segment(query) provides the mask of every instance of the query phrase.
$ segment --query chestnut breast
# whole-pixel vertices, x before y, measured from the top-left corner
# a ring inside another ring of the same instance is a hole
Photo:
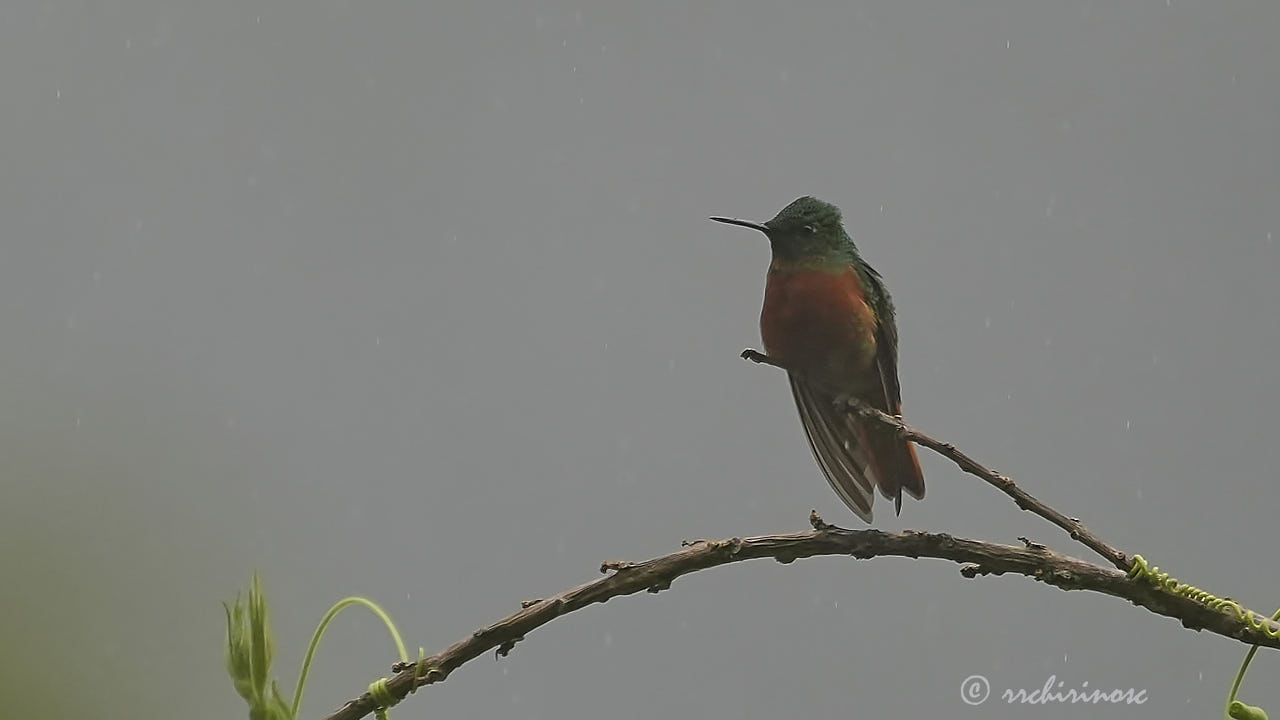
[[[761,319],[762,340],[767,354],[800,369],[808,378],[839,392],[860,393],[878,386],[879,378],[875,368],[877,319],[873,308],[867,303],[859,277],[852,267],[834,271],[818,268],[781,269],[775,265],[769,270]]]

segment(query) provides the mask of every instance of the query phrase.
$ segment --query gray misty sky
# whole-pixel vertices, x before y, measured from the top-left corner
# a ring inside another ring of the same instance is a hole
[[[536,598],[594,578],[600,561],[666,554],[684,539],[803,530],[810,507],[835,523],[857,527],[812,462],[782,373],[736,358],[759,341],[757,322],[769,249],[760,236],[707,222],[710,213],[764,220],[800,194],[838,203],[866,258],[883,273],[899,307],[906,418],[1004,472],[1109,540],[1196,584],[1267,612],[1280,603],[1272,552],[1280,338],[1280,151],[1276,3],[1135,2],[485,3],[119,0],[109,3],[8,2],[0,11],[0,368],[3,559],[0,692],[7,707],[69,717],[241,717],[245,710],[222,671],[223,601],[261,569],[276,613],[280,673],[288,691],[313,624],[337,598],[360,593],[386,604],[413,645],[433,652]],[[1218,713],[1244,648],[1101,596],[1063,592],[1020,578],[965,579],[943,561],[822,559],[786,565],[760,561],[695,575],[659,595],[618,599],[540,629],[503,661],[480,659],[395,711],[396,717],[509,718],[1208,717]],[[1087,550],[927,452],[922,455],[930,494],[895,517],[878,505],[877,527],[933,530],[1006,543],[1024,535],[1090,560]],[[322,715],[386,672],[395,650],[374,619],[354,612],[331,630],[313,673],[303,716]],[[995,689],[1041,687],[1051,675],[1073,687],[1147,689],[1145,706],[964,706],[960,683],[978,673]],[[1263,653],[1245,690],[1246,701],[1280,709],[1271,653]]]

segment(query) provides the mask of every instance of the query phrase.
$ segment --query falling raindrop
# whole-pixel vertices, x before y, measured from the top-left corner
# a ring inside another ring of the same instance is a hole
[[[1126,420],[1125,426],[1128,431],[1131,427],[1131,420]]]

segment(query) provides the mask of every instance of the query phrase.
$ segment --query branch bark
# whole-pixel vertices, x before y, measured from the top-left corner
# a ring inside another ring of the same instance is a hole
[[[913,531],[891,533],[874,530],[848,530],[825,524],[815,513],[810,517],[815,529],[809,532],[692,542],[678,552],[637,563],[609,562],[600,567],[608,576],[568,590],[553,597],[527,602],[522,610],[470,634],[443,651],[422,661],[392,668],[397,672],[388,682],[388,691],[399,701],[418,686],[444,681],[458,667],[491,650],[505,656],[525,635],[559,617],[609,599],[643,591],[656,592],[667,589],[680,576],[714,567],[758,558],[772,558],[783,564],[814,556],[846,555],[859,559],[887,556],[942,559],[962,563],[961,574],[968,578],[1009,573],[1023,575],[1064,590],[1089,590],[1121,598],[1161,615],[1177,619],[1187,628],[1211,632],[1247,643],[1280,649],[1280,625],[1264,621],[1272,636],[1229,611],[1214,608],[1165,590],[1115,569],[1095,565],[1028,542],[1019,547]],[[326,720],[356,720],[373,712],[376,702],[368,692],[329,715]]]

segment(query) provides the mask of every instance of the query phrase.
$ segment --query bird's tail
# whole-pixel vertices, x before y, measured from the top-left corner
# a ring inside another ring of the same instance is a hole
[[[894,501],[896,512],[900,514],[903,489],[915,499],[923,499],[925,492],[923,473],[913,444],[900,436],[895,432],[876,423],[872,426],[859,422],[858,429],[861,444],[867,448],[871,469],[880,493],[887,499]]]

